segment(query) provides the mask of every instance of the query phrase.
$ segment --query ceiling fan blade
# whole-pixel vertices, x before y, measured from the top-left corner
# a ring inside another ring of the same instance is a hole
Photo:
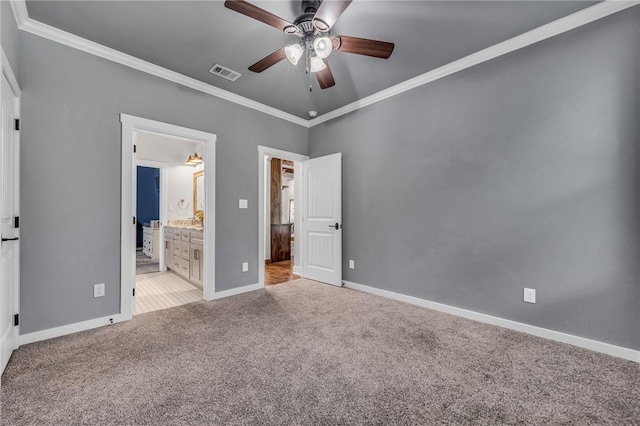
[[[332,73],[326,60],[324,62],[326,67],[322,70],[315,73],[319,84],[322,90],[331,87],[335,85],[335,81],[333,77]]]
[[[324,0],[320,5],[313,19],[314,26],[320,31],[325,32],[329,30],[350,4],[352,0]]]
[[[285,48],[281,48],[259,61],[249,67],[249,70],[254,72],[259,73],[265,70],[286,58]]]
[[[284,32],[288,27],[289,31],[295,31],[295,26],[291,23],[267,11],[249,3],[243,0],[225,0],[224,6],[228,8],[242,14],[274,27]]]
[[[332,39],[334,49],[342,52],[363,55],[385,59],[389,58],[393,51],[395,46],[394,43],[368,39],[346,36],[334,36]]]

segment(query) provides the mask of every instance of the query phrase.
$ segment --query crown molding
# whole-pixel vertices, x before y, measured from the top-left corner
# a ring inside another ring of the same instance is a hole
[[[26,0],[10,0],[10,5],[18,28],[20,28],[23,23],[29,19],[28,12],[26,4]]]
[[[232,102],[245,106],[304,127],[309,128],[432,82],[463,70],[561,34],[640,4],[640,0],[604,0],[594,5],[472,54],[356,101],[312,119],[308,120],[216,87],[184,75],[66,32],[29,18],[25,0],[11,0],[10,3],[19,29],[94,55],[220,98]]]
[[[308,127],[308,120],[293,115],[275,108],[219,88],[160,66],[154,64],[56,28],[32,19],[28,17],[25,0],[10,1],[19,30],[24,31],[94,55],[187,87],[267,114],[304,127]]]
[[[498,57],[515,51],[587,24],[631,7],[638,5],[640,1],[605,0],[599,3],[549,23],[510,39],[457,60],[364,98],[329,112],[309,121],[309,128],[357,110],[450,75]]]

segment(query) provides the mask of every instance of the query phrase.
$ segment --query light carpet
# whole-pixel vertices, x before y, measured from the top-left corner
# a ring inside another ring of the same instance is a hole
[[[14,354],[3,377],[0,395],[2,425],[201,425],[271,424],[275,425],[356,424],[639,424],[640,371],[637,364],[572,346],[347,289],[329,286],[302,279],[213,302],[202,301],[138,316],[131,321],[20,347]]]

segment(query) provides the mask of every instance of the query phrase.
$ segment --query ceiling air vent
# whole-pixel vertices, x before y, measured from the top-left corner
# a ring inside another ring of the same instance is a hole
[[[241,74],[218,64],[216,64],[208,71],[211,73],[232,81],[236,81],[241,75]]]

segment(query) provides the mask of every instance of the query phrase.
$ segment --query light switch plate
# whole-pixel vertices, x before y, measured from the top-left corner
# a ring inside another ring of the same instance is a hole
[[[352,259],[350,259],[349,262],[349,269],[355,269],[355,261]]]
[[[248,266],[248,262],[243,262],[242,265],[242,272],[247,272],[249,268]]]
[[[524,297],[523,295],[524,302],[531,303],[536,303],[536,289],[524,288]]]
[[[248,200],[244,199],[239,199],[239,208],[242,209],[247,209],[248,207]]]

